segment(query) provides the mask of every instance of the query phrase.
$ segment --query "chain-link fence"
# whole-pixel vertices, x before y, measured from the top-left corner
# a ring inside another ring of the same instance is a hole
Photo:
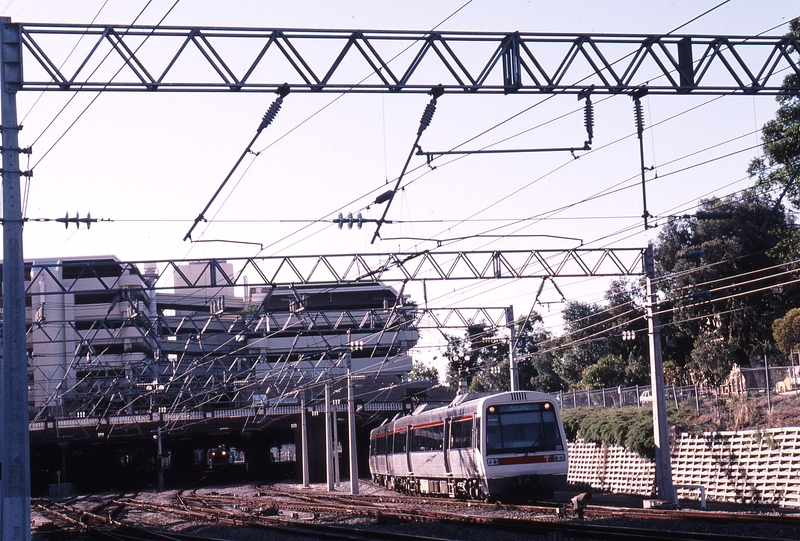
[[[576,390],[568,392],[560,392],[555,394],[556,398],[563,409],[582,407],[600,407],[651,406],[653,401],[651,386],[634,386],[630,387],[620,387],[595,390]],[[699,398],[703,391],[696,385],[678,387],[673,385],[665,387],[665,395],[667,403],[679,406],[686,402],[694,402],[693,407],[699,408]]]
[[[721,395],[744,395],[765,396],[768,400],[777,395],[785,396],[789,395],[800,396],[800,365],[771,366],[766,359],[763,367],[740,368],[736,365],[725,384],[717,388],[712,388],[695,385],[683,386],[665,385],[665,398],[668,405],[673,403],[676,407],[690,407],[699,412],[704,399],[716,399]],[[555,393],[556,398],[563,409],[582,407],[598,407],[651,406],[653,399],[651,386],[641,386],[621,387],[590,390],[577,390]]]

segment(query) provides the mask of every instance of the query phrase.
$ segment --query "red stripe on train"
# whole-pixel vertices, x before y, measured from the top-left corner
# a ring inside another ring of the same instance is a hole
[[[499,465],[517,465],[522,464],[545,463],[555,462],[554,455],[535,455],[533,456],[501,457],[497,459]]]

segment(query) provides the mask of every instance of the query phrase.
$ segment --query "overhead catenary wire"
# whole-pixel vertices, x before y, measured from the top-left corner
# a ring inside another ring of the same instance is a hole
[[[192,240],[192,233],[199,223],[206,220],[205,215],[215,200],[237,169],[246,156],[252,152],[252,147],[264,129],[268,127],[274,120],[280,110],[284,98],[289,92],[289,86],[279,88],[277,92],[278,96],[263,116],[255,134],[229,172],[198,216],[182,240]]]
[[[608,236],[618,235],[627,231],[638,231],[638,225],[631,225]],[[598,239],[594,239],[586,242],[587,245],[595,244],[601,240],[605,240],[603,236]],[[504,287],[508,287],[509,282],[504,282],[503,284],[497,285],[491,289],[496,290]],[[477,288],[481,287],[481,283],[478,283],[471,287]],[[441,299],[435,299],[439,302],[443,302],[445,300],[440,298]],[[739,182],[738,180],[733,183]]]
[[[694,19],[692,20],[695,20],[700,17],[702,17],[702,16],[725,4],[727,2],[722,2],[722,3],[718,5],[710,10],[707,11]],[[716,101],[716,99],[720,99],[719,98],[715,98],[712,100],[709,101]],[[776,25],[776,26],[772,28],[776,28],[782,25]],[[766,32],[770,31],[768,30],[764,31]],[[510,194],[509,196],[506,197],[510,197]],[[764,33],[763,31],[762,34]],[[475,216],[474,214],[473,217]],[[682,112],[681,114],[683,114]]]
[[[496,286],[496,287],[492,289],[500,289],[498,288],[503,287],[508,284],[504,284],[500,286]],[[633,229],[629,227],[628,230]],[[479,287],[479,285],[476,285],[476,287]],[[593,242],[591,243],[589,244],[591,244],[595,243]]]
[[[505,283],[500,285],[495,286],[493,289],[495,290],[499,289],[508,285],[508,282]],[[434,299],[438,302],[444,302],[444,298],[440,298],[438,299]],[[633,229],[637,227],[638,226],[630,226],[629,229]],[[721,264],[725,262],[715,263],[714,265]],[[477,287],[481,284],[477,284],[473,287]],[[692,272],[691,268],[690,271],[686,271],[688,272]],[[747,256],[743,256],[741,257],[745,257]],[[673,277],[675,276],[677,275],[673,275]],[[658,282],[658,277],[657,280]]]
[[[254,159],[270,148],[284,139],[345,96],[347,92],[340,94],[275,140],[260,150],[254,153]],[[260,255],[265,250],[272,247],[288,238],[301,232],[315,223],[325,222],[325,218],[321,218],[303,227],[291,234],[268,244],[260,243],[261,249],[257,252],[256,256]],[[468,6],[474,0],[467,0],[467,1],[434,26],[431,31],[435,30]],[[390,64],[413,46],[410,44],[403,49],[388,60],[387,64]],[[244,173],[231,190],[231,193],[236,190],[244,175]],[[373,76],[372,72],[359,81],[362,82]],[[317,233],[313,232],[297,242],[300,242],[310,237]],[[334,212],[343,210],[345,206],[341,206]],[[227,201],[230,193],[223,203]]]
[[[553,348],[541,350],[538,353],[544,353],[549,351],[553,351],[557,349],[563,349],[563,348],[582,343],[595,338],[599,337],[604,333],[598,333],[588,337],[584,337],[565,343],[561,342]],[[622,325],[618,325],[610,329],[606,329],[602,332],[607,333],[620,327]],[[615,314],[615,318],[623,317],[630,312],[630,310],[622,314]],[[629,324],[642,318],[639,316],[625,323]],[[585,327],[578,330],[584,332],[588,329]],[[738,295],[746,295],[748,292],[744,292]],[[618,309],[621,305],[618,305],[614,308]],[[598,324],[603,324],[607,322],[601,322]],[[732,296],[727,298],[734,297]],[[753,293],[753,291],[749,292]]]
[[[498,290],[504,287],[508,287],[512,281],[505,282],[505,280],[502,284],[494,286],[491,290]],[[448,296],[446,295],[439,298],[433,299],[437,302],[445,302],[444,299]],[[638,228],[636,225],[632,225],[627,229],[632,230]],[[477,288],[482,284],[478,283],[470,287]],[[464,291],[463,287],[460,291]],[[737,180],[733,183],[738,182]],[[482,293],[485,294],[486,292]]]
[[[582,333],[594,327],[609,323],[610,319],[602,321],[586,327],[580,327],[573,332],[567,332],[561,335],[558,340],[554,340],[551,347],[541,349],[535,354],[549,353],[569,348],[579,344],[595,340],[607,336],[608,332],[618,329],[633,322],[644,319],[644,314],[635,318],[613,326],[609,328],[600,330],[579,338],[570,339],[570,334]],[[776,286],[774,284],[755,289],[732,294],[704,302],[719,302],[747,296],[771,290]],[[672,326],[689,321],[707,318],[709,314],[678,319],[667,322],[664,326]],[[667,314],[676,311],[684,307],[660,308],[659,314]],[[788,285],[800,283],[800,277],[783,282],[777,285]],[[719,313],[731,313],[744,310],[749,307],[739,307]],[[526,360],[525,356],[518,360]]]
[[[386,205],[380,218],[377,222],[375,231],[371,241],[371,245],[380,235],[380,229],[384,222],[387,215],[393,199],[396,194],[405,174],[411,160],[419,144],[420,138],[429,125],[435,112],[437,99],[445,92],[442,88],[435,88],[430,91],[432,96],[423,113],[419,125],[415,141],[395,184],[391,195],[385,197]]]
[[[699,15],[669,32],[668,34],[674,33],[678,29],[684,26],[701,18],[711,12],[715,10],[728,2],[730,0],[724,0],[724,1]],[[590,129],[588,108],[587,109],[586,117],[587,121],[587,130],[591,134],[594,132]],[[610,64],[612,66],[617,63],[621,61],[626,57],[634,53],[630,53],[630,54],[615,61]],[[643,179],[643,189],[644,187],[644,177]],[[593,117],[593,108],[591,117]],[[646,209],[646,203],[645,206]]]
[[[293,246],[305,240],[306,240],[312,236],[317,233],[312,233],[301,239],[292,244],[292,246]],[[283,240],[285,240],[289,237],[283,237],[283,238],[275,242],[279,242]],[[776,28],[781,25],[777,25],[773,28]],[[271,245],[266,246],[270,248]],[[695,19],[699,18],[700,17],[696,17]],[[276,243],[272,243],[273,245]],[[408,184],[409,183],[405,184],[408,185]]]
[[[317,233],[312,233],[298,240],[291,245],[297,245],[297,244],[305,240],[306,240]],[[270,247],[281,241],[286,240],[292,235],[296,234],[297,233],[293,233],[288,236],[286,236],[279,240],[274,242],[269,245],[266,247]],[[412,183],[418,179],[414,179],[404,185],[403,188],[404,188]],[[420,175],[420,177],[424,176],[430,172],[431,171],[427,171]],[[420,165],[417,169],[418,169],[425,166],[424,165]],[[553,97],[552,95],[545,99],[549,99]],[[772,28],[776,28],[781,25],[776,25],[776,26]],[[695,108],[690,108],[692,109],[686,110],[688,111],[693,109]],[[494,127],[487,130],[488,131],[494,128]],[[416,169],[411,169],[413,171]],[[457,148],[459,147],[454,147]]]
[[[742,292],[743,293],[738,294],[738,296],[740,296],[745,295],[749,293],[748,292]],[[735,296],[730,296],[727,298],[732,298]],[[786,283],[794,283],[792,282],[783,282]],[[753,293],[753,291],[752,291],[749,292],[750,293]],[[617,317],[620,317],[618,313]],[[586,329],[581,329],[584,330]]]
[[[245,345],[232,352],[222,350],[237,340],[235,336],[229,336],[223,343],[219,344],[213,349],[205,352],[199,357],[194,357],[191,361],[191,366],[186,367],[181,377],[183,381],[182,387],[188,386],[191,382],[193,370],[205,367],[211,368],[215,362],[217,362],[220,354],[229,355],[235,355],[239,352],[244,353]],[[298,320],[293,324],[301,326],[297,330],[308,330],[315,326],[312,324],[307,324],[300,320]],[[211,398],[213,393],[216,392],[216,386],[211,386],[203,390],[201,394]],[[191,403],[183,402],[193,408],[195,400],[199,400],[203,397],[195,393]],[[391,332],[396,329],[387,328],[381,329],[381,332]],[[189,335],[187,342],[187,346],[193,339],[193,335]],[[252,384],[248,384],[242,388],[253,388]],[[103,350],[98,350],[97,354],[103,356]],[[401,326],[405,323],[398,320],[397,325]],[[73,363],[79,358],[77,354],[73,359]],[[49,320],[49,324],[59,323],[58,322]],[[288,330],[284,328],[277,332],[285,332]],[[376,332],[369,336],[377,336]],[[389,360],[387,356],[384,363]],[[178,360],[178,365],[183,361]],[[186,354],[186,348],[183,353]],[[99,359],[95,362],[100,362]]]

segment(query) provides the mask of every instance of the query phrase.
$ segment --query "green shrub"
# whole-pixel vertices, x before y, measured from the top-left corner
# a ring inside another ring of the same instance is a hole
[[[594,443],[621,446],[646,458],[654,458],[655,452],[652,411],[648,408],[625,407],[627,408],[581,408],[565,410],[562,415],[568,439],[574,442],[579,436],[585,441]]]

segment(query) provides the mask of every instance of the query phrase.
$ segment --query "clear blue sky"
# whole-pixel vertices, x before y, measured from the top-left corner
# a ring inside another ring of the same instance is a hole
[[[435,246],[415,239],[472,236],[505,224],[504,220],[532,217],[569,205],[569,209],[498,232],[580,238],[587,246],[644,246],[659,230],[641,231],[642,193],[637,184],[640,157],[629,96],[595,100],[594,152],[576,160],[565,154],[474,156],[407,176],[408,186],[395,198],[388,218],[402,222],[382,228],[383,241],[370,245],[374,227],[349,231],[321,222],[297,233],[306,223],[286,222],[324,220],[364,208],[383,186],[397,177],[409,153],[427,95],[302,95],[287,96],[282,111],[254,147],[265,152],[247,160],[206,216],[213,219],[197,228],[194,238],[255,242],[267,246],[261,255],[286,255],[410,251]],[[113,254],[124,260],[254,256],[259,250],[253,245],[225,243],[189,244],[182,237],[250,140],[274,94],[102,94],[67,132],[94,95],[50,92],[43,95],[24,92],[17,97],[23,147],[34,143],[31,165],[36,165],[26,201],[27,218],[57,218],[69,212],[115,221],[77,230],[50,223],[30,223],[25,227],[24,250],[28,259]],[[725,35],[784,34],[791,18],[800,15],[800,1],[732,0],[687,25],[682,26],[723,1],[489,1],[206,1],[176,0],[0,0],[0,13],[17,22],[95,23],[187,25],[292,28],[381,29],[663,34],[681,26],[679,33]],[[732,193],[751,184],[744,170],[758,152],[758,128],[773,116],[776,105],[772,97],[651,96],[644,99],[646,163],[654,167],[648,189],[648,209],[660,224],[667,215],[693,212],[699,198]],[[472,149],[526,131],[506,144],[510,147],[580,146],[585,138],[580,103],[571,95],[544,101],[538,96],[445,96],[422,140],[424,149],[448,149],[527,109],[525,113],[474,141]],[[431,306],[514,306],[518,316],[530,310],[539,282],[501,284],[439,284],[428,289]],[[543,236],[502,240],[474,239],[450,245],[449,250],[575,247],[576,241]],[[608,281],[564,282],[558,284],[569,300],[599,301]],[[580,205],[581,199],[622,182],[632,188]],[[559,325],[557,304],[547,316],[549,325]],[[552,288],[546,288],[542,300],[560,299]],[[363,212],[366,217],[379,218],[382,207]],[[407,291],[418,301],[422,290],[411,285]],[[707,165],[680,170],[712,159]],[[65,55],[74,44],[64,43]]]

